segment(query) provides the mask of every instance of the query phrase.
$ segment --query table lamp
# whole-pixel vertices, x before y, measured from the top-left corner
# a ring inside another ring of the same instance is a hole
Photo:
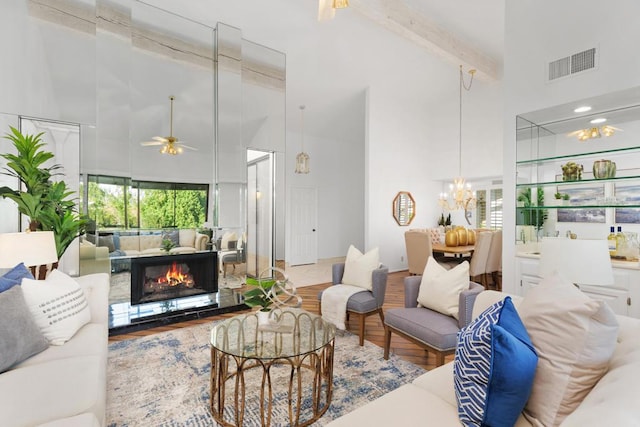
[[[550,275],[555,271],[576,285],[612,285],[614,281],[613,273],[607,241],[603,240],[574,239],[560,238],[543,238],[540,249],[541,254],[539,268],[539,275],[544,278]]]
[[[46,272],[46,265],[54,263],[58,261],[53,231],[40,231],[36,232],[4,233],[0,235],[0,268],[12,268],[21,262],[31,269],[32,274],[36,277],[36,267],[40,266],[38,279],[43,279]]]

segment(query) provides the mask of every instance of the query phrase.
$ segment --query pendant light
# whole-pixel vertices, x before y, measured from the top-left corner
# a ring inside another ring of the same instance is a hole
[[[471,77],[468,87],[464,82],[464,78],[462,68],[460,64],[459,75],[459,162],[458,177],[454,178],[454,183],[449,185],[449,193],[444,192],[440,194],[439,203],[444,209],[451,210],[458,210],[462,209],[466,211],[475,207],[476,199],[475,192],[471,191],[470,184],[466,183],[462,173],[462,97],[463,89],[470,91],[476,70],[472,69],[468,71]]]
[[[310,158],[308,154],[304,152],[304,114],[305,106],[301,104],[300,108],[301,114],[301,152],[296,155],[296,164],[295,173],[302,174],[308,174],[310,171],[309,166]]]

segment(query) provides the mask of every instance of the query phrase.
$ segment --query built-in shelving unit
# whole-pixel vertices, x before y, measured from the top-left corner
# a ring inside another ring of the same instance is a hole
[[[558,209],[578,210],[627,209],[640,209],[640,99],[634,100],[627,97],[623,101],[629,105],[615,105],[615,101],[610,101],[604,108],[594,109],[587,113],[573,113],[576,103],[556,107],[547,111],[530,113],[517,117],[516,160],[517,225],[533,226],[537,229],[542,229],[542,221],[554,216]],[[608,160],[616,164],[616,175],[598,178],[593,173],[594,161]],[[563,166],[571,161],[581,166],[581,178],[569,179],[563,175]],[[577,135],[579,130],[598,129],[598,137],[580,140]],[[613,134],[607,137],[601,126],[609,126],[609,130],[613,129]],[[567,196],[568,200],[556,199],[555,194]],[[606,119],[603,123],[590,123],[597,118]],[[612,218],[615,213],[608,213]]]

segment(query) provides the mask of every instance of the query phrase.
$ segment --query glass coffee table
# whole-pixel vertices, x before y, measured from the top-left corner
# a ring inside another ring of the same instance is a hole
[[[245,420],[254,422],[258,415],[262,426],[270,426],[274,412],[287,415],[290,426],[308,426],[324,414],[330,405],[332,392],[335,326],[325,321],[319,316],[300,309],[291,308],[273,311],[271,323],[259,326],[257,314],[253,313],[233,317],[214,325],[211,332],[211,359],[210,404],[211,412],[216,421],[225,426],[242,426]]]

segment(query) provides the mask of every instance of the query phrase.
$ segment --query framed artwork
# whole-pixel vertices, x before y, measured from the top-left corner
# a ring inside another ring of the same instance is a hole
[[[640,205],[640,185],[614,185],[614,193],[616,200],[620,201],[625,204]],[[640,224],[640,208],[615,208],[615,223]]]
[[[600,201],[604,199],[605,195],[604,185],[590,186],[569,186],[563,187],[559,186],[557,192],[570,195],[570,204],[574,206],[584,205],[587,206],[596,204]],[[605,208],[572,208],[570,209],[557,209],[557,222],[563,222],[592,223],[606,223]]]

